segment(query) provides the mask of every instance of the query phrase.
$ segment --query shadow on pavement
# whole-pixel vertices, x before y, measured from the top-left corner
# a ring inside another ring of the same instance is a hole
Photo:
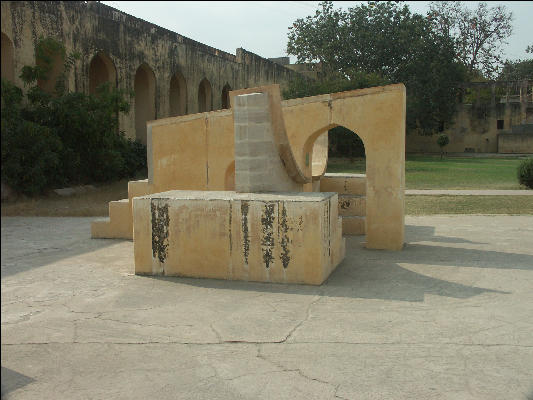
[[[347,251],[345,259],[322,286],[274,284],[264,283],[171,277],[146,277],[150,279],[173,281],[193,286],[222,289],[324,296],[408,301],[413,302],[423,301],[426,294],[462,299],[486,293],[510,294],[508,292],[456,283],[415,272],[403,267],[402,264],[423,265],[430,268],[434,266],[487,268],[533,270],[533,256],[525,254],[506,253],[495,251],[450,247],[442,245],[408,244],[402,252],[370,250],[363,247],[364,236],[347,237]],[[421,237],[425,241],[432,241],[444,243],[462,243],[474,244],[478,242],[452,237],[433,236],[434,227],[407,226],[407,236],[412,242]]]
[[[2,217],[1,232],[2,243],[1,266],[1,279],[26,271],[53,263],[66,258],[72,257],[107,247],[123,241],[119,239],[91,239],[90,223],[97,218],[91,217]]]
[[[1,397],[3,398],[9,393],[13,391],[23,387],[35,381],[35,380],[31,378],[8,368],[1,366]]]

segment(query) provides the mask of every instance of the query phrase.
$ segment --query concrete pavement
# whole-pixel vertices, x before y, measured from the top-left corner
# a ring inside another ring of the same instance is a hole
[[[90,239],[90,218],[2,218],[1,309],[2,356],[2,399],[492,399],[525,399],[533,395],[533,216],[457,216],[407,217],[406,246],[402,252],[364,250],[361,237],[347,238],[347,258],[321,287],[177,278],[140,277],[133,274],[133,247],[131,241]]]

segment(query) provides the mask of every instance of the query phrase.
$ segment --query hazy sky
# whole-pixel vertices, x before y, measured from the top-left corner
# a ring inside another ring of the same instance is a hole
[[[101,1],[105,4],[142,19],[218,49],[234,54],[236,49],[240,47],[266,58],[286,56],[286,51],[288,27],[298,18],[303,18],[314,13],[319,3],[318,1],[285,1],[281,2],[263,1],[226,1],[181,1],[177,2],[137,1]],[[533,2],[507,1],[488,1],[489,6],[504,4],[513,14],[513,33],[504,49],[505,53],[504,58],[515,59],[533,57],[525,52],[526,47],[533,43]],[[428,2],[406,1],[412,12],[424,14],[428,11]],[[335,8],[341,7],[345,9],[361,2],[349,1],[334,1]],[[478,2],[465,2],[470,8],[475,8]],[[291,56],[291,62],[295,62],[295,57]]]

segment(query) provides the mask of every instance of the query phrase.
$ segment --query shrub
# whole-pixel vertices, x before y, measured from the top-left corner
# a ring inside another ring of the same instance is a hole
[[[437,139],[437,143],[441,150],[441,160],[443,155],[444,149],[444,147],[449,144],[449,137],[445,134],[440,134]]]
[[[60,159],[59,155],[62,150],[61,141],[55,133],[47,127],[22,119],[22,91],[9,82],[2,80],[1,88],[2,98],[1,125],[1,172],[2,180],[15,189],[27,195],[34,195],[42,192],[45,188],[60,182]]]
[[[113,87],[108,83],[102,84],[94,95],[66,91],[65,73],[56,82],[54,93],[47,93],[38,86],[36,82],[46,80],[46,73],[51,67],[49,63],[54,51],[64,55],[64,47],[51,39],[41,39],[36,46],[36,59],[45,54],[45,63],[34,67],[24,66],[20,77],[29,88],[24,95],[22,90],[9,82],[2,81],[1,139],[2,149],[2,180],[20,192],[31,195],[37,194],[52,186],[109,181],[133,176],[138,171],[146,168],[146,147],[139,142],[128,139],[119,130],[118,115],[129,111],[128,94]],[[65,64],[65,72],[73,64],[74,55],[68,55]]]
[[[518,177],[519,183],[533,190],[533,158],[529,158],[524,160],[519,164],[517,173]]]

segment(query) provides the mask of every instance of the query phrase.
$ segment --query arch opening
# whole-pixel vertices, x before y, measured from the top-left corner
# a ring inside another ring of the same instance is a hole
[[[200,83],[198,93],[198,111],[203,112],[212,111],[212,90],[210,82],[205,77]]]
[[[229,93],[232,89],[228,82],[226,83],[223,88],[222,90],[221,99],[221,108],[224,109],[228,109],[232,106],[230,106],[230,102]]]
[[[185,115],[187,111],[186,103],[187,99],[186,82],[184,76],[180,72],[176,72],[171,78],[170,85],[169,94],[170,112],[170,116],[176,116]]]
[[[342,219],[343,234],[354,235],[366,235],[367,202],[366,155],[364,143],[361,137],[351,130],[343,126],[337,125],[330,125],[312,135],[312,153],[313,191],[338,191],[338,214]],[[341,173],[350,175],[344,177],[344,190],[337,186],[332,190],[331,182],[340,178],[333,176],[324,177],[324,186],[320,179],[326,171],[330,173]],[[320,158],[315,161],[315,157]]]
[[[155,75],[151,68],[147,64],[142,64],[136,71],[134,83],[135,101],[135,122],[136,138],[145,145],[147,144],[147,131],[146,122],[156,118],[155,101],[155,87],[156,83],[155,79]]]
[[[89,66],[89,94],[95,94],[98,87],[106,82],[110,82],[112,87],[115,87],[117,82],[116,75],[116,68],[113,62],[109,56],[103,52],[98,52],[92,59]]]
[[[336,126],[328,131],[328,156],[332,161],[332,168],[336,163],[345,164],[347,160],[350,164],[350,172],[364,174],[366,170],[366,154],[363,140],[354,132],[343,126]],[[338,171],[329,171],[333,173]]]
[[[14,47],[13,43],[6,34],[5,35],[2,31],[1,36],[1,78],[9,81],[14,83]]]

